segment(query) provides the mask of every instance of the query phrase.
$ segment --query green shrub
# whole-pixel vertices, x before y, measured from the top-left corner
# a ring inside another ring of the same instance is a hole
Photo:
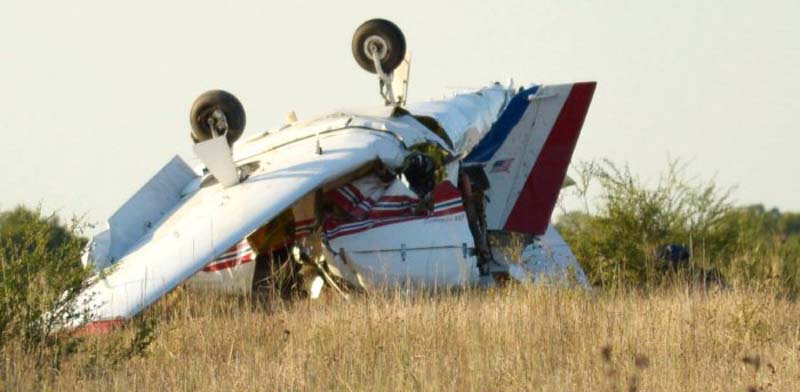
[[[572,191],[584,201],[584,210],[565,212],[556,225],[583,265],[592,284],[604,287],[640,287],[664,283],[663,266],[657,257],[658,246],[671,243],[685,245],[692,255],[689,273],[714,268],[722,272],[728,282],[742,285],[779,287],[791,294],[796,294],[800,285],[800,214],[782,214],[777,210],[766,210],[761,206],[735,207],[730,200],[730,189],[721,189],[712,181],[699,181],[685,175],[686,166],[677,161],[672,161],[653,187],[647,185],[626,166],[619,166],[607,160],[577,163],[576,185]],[[599,194],[596,200],[589,197],[596,186]]]
[[[54,215],[44,216],[39,208],[34,210],[18,207],[11,211],[0,213],[0,349],[12,344],[41,359],[53,360],[55,366],[62,355],[74,349],[78,340],[70,335],[58,333],[59,323],[81,317],[70,304],[85,286],[85,281],[91,273],[80,264],[80,256],[86,241],[80,234],[81,228],[77,220],[67,227],[63,226]]]
[[[724,262],[726,269],[732,280],[751,285],[772,286],[784,289],[794,296],[800,293],[800,227],[800,214],[782,213],[776,209],[767,210],[761,205],[753,205],[734,209],[727,214],[719,224],[728,234],[729,246],[720,252],[719,256]]]
[[[6,372],[16,372],[32,363],[37,377],[56,374],[65,359],[77,354],[79,366],[92,374],[111,371],[134,357],[145,355],[147,347],[154,341],[157,322],[155,315],[139,316],[115,333],[90,339],[59,327],[63,324],[90,316],[76,312],[75,299],[85,288],[92,271],[82,266],[80,260],[82,251],[87,241],[81,235],[84,225],[74,218],[69,226],[62,225],[55,215],[43,215],[40,209],[28,209],[21,206],[9,211],[0,213],[0,381]],[[30,363],[5,363],[6,359],[23,353]]]

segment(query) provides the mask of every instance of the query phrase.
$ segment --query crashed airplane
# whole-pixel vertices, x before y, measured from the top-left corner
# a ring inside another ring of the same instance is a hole
[[[190,110],[191,138],[202,166],[194,169],[176,156],[109,218],[107,229],[92,239],[82,260],[98,272],[76,303],[91,317],[80,322],[107,323],[130,318],[182,283],[235,291],[271,289],[300,291],[314,298],[323,288],[342,292],[390,287],[417,288],[488,286],[509,280],[534,281],[571,276],[581,284],[587,284],[579,263],[549,222],[595,89],[595,82],[515,87],[512,82],[494,84],[439,100],[407,104],[409,59],[404,36],[398,27],[385,19],[372,19],[361,25],[353,36],[352,51],[358,66],[376,75],[384,105],[368,110],[341,111],[300,122],[291,114],[282,128],[261,133],[235,144],[245,130],[245,111],[235,96],[217,89],[201,95]]]

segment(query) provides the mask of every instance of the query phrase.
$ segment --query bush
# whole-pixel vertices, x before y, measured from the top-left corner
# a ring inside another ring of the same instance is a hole
[[[772,286],[783,289],[795,297],[800,291],[800,214],[790,213],[782,213],[776,209],[767,210],[761,205],[753,205],[735,209],[726,215],[719,224],[728,234],[729,246],[718,256],[724,260],[727,271],[734,281],[751,285]]]
[[[77,366],[88,374],[101,374],[115,369],[134,357],[143,356],[156,335],[157,315],[147,314],[137,317],[119,331],[90,339],[59,327],[67,323],[79,321],[92,315],[77,313],[75,299],[86,287],[92,271],[82,266],[80,259],[87,240],[80,235],[86,226],[75,218],[69,226],[63,226],[55,215],[43,215],[40,209],[29,209],[21,206],[9,211],[0,213],[0,391],[6,375],[21,373],[33,378],[43,378],[58,374],[65,359],[77,354]],[[23,356],[25,361],[8,359]]]
[[[595,162],[585,162],[577,164],[577,181],[573,192],[584,201],[584,210],[564,213],[556,225],[584,267],[592,284],[604,287],[640,287],[662,283],[664,279],[664,266],[657,256],[659,246],[672,243],[686,246],[692,255],[689,276],[696,276],[693,272],[712,269],[720,270],[728,281],[736,284],[777,286],[794,295],[800,287],[800,214],[782,214],[776,210],[765,210],[762,206],[734,207],[730,199],[731,189],[721,189],[712,181],[696,181],[685,176],[686,166],[677,161],[672,161],[654,186],[648,186],[626,166],[619,166],[607,160]],[[596,185],[599,189],[599,197],[593,210],[589,195]]]
[[[59,323],[81,317],[71,304],[83,288],[90,272],[81,265],[80,256],[86,240],[79,235],[82,228],[76,219],[69,227],[63,226],[55,215],[44,216],[39,208],[34,210],[18,207],[11,211],[0,213],[0,350],[12,344],[42,360],[49,359],[56,367],[62,355],[74,350],[77,343],[76,337],[57,333]]]

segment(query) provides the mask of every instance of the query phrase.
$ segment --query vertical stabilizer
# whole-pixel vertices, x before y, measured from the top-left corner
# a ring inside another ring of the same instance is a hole
[[[486,216],[488,229],[541,235],[545,233],[561,187],[566,177],[566,173],[596,86],[595,82],[580,83],[548,86],[534,86],[522,91],[513,98],[490,130],[465,160],[467,164],[483,166],[490,183],[490,188],[487,192]]]

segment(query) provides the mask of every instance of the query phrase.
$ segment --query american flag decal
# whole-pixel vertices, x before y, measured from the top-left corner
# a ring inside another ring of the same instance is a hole
[[[510,158],[508,159],[504,159],[495,161],[492,165],[490,172],[493,173],[505,172],[509,172],[512,162],[513,164],[514,158]]]

